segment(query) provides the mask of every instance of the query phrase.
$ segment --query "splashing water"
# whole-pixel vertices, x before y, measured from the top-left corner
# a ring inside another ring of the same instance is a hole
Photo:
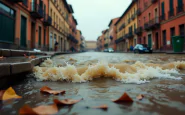
[[[147,63],[145,64],[140,62],[136,62],[136,63],[132,65],[124,64],[109,64],[105,62],[99,62],[96,64],[90,66],[80,67],[76,67],[73,65],[67,64],[67,66],[65,67],[55,67],[55,65],[51,59],[47,59],[42,63],[40,67],[38,66],[34,67],[33,72],[34,70],[35,78],[39,81],[48,81],[46,80],[55,81],[62,81],[64,80],[74,82],[85,82],[95,79],[93,78],[106,77],[111,77],[116,80],[125,83],[133,83],[140,84],[144,83],[149,82],[150,79],[159,78],[172,79],[179,80],[182,78],[173,76],[174,75],[180,75],[179,71],[177,70],[181,69],[185,69],[185,62],[177,62],[166,64],[161,65],[159,64]]]

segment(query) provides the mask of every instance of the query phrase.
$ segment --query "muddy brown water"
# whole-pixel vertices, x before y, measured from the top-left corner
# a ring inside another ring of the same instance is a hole
[[[37,106],[42,105],[52,104],[54,98],[61,99],[71,98],[74,99],[79,99],[83,98],[83,100],[76,104],[72,106],[60,107],[58,114],[63,115],[69,114],[70,115],[93,115],[97,114],[106,115],[116,115],[129,114],[134,115],[138,114],[147,115],[152,114],[156,115],[160,114],[165,115],[175,115],[173,114],[181,115],[185,115],[185,78],[182,74],[182,80],[160,79],[154,79],[147,83],[139,85],[135,84],[125,84],[114,80],[109,78],[97,78],[92,81],[84,83],[71,83],[63,81],[64,82],[38,82],[30,75],[26,75],[29,77],[13,87],[19,96],[20,94],[24,98],[17,100],[6,101],[0,103],[0,115],[14,114],[18,114],[19,109],[24,105],[27,104],[33,107]],[[155,63],[168,63],[174,61],[185,61],[185,55],[177,55],[155,54],[146,54],[140,55],[116,53],[111,54],[107,53],[84,53],[71,55],[67,55],[54,57],[55,62],[63,66],[68,59],[68,63],[72,63],[77,66],[82,66],[96,63],[99,60],[105,60],[110,63],[122,63],[126,60],[135,60],[140,61],[145,63],[149,61]],[[50,87],[53,89],[67,90],[65,95],[52,95],[44,94],[40,93],[40,88],[45,85]],[[120,97],[125,91],[132,97],[134,101],[133,103],[119,104],[113,103],[110,99],[116,99]],[[92,109],[87,107],[98,106],[98,105],[107,104],[109,107],[107,111],[96,109]],[[143,100],[140,101],[135,98],[140,94],[142,94],[145,96]],[[185,70],[183,70],[179,73],[185,74]],[[78,61],[70,60],[72,58]],[[133,63],[132,61],[127,63]]]

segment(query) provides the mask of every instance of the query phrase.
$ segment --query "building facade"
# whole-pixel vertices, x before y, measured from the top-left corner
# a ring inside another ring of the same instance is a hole
[[[159,47],[160,41],[160,22],[159,13],[160,9],[159,4],[159,0],[138,0],[138,8],[137,12],[138,18],[138,29],[137,27],[138,33],[138,43],[147,44],[147,45],[155,50],[157,50],[161,47]]]
[[[49,4],[47,0],[46,1],[38,0],[25,0],[19,1],[13,0],[15,1],[9,0],[1,0],[0,3],[0,36],[1,36],[0,40],[0,44],[1,48],[16,49],[22,49],[31,50],[37,48],[35,49],[45,50],[49,50],[49,26],[51,25],[52,19],[49,15],[48,11],[49,7]]]
[[[159,50],[168,51],[172,50],[173,46],[172,45],[172,36],[184,36],[185,38],[185,0],[160,0],[160,27],[161,25],[160,34],[161,32],[160,36],[159,45],[156,45],[161,49]],[[184,46],[185,46],[185,43],[184,41]]]
[[[137,17],[136,13],[137,9],[137,2],[133,0],[129,6],[126,10],[122,15],[118,21],[117,21],[115,25],[116,25],[117,29],[117,38],[115,42],[116,42],[117,46],[117,51],[128,51],[130,47],[131,46],[135,46],[137,43],[137,36],[136,32],[137,24]]]
[[[116,45],[115,41],[117,37],[116,31],[117,29],[115,25],[115,24],[118,20],[120,18],[115,18],[111,20],[109,24],[109,34],[110,42],[109,47],[114,49],[115,51],[116,49]]]

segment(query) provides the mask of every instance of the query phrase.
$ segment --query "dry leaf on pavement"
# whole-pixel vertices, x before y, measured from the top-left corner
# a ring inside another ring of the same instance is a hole
[[[55,104],[60,105],[72,105],[77,103],[81,101],[83,99],[78,100],[68,99],[61,100],[55,99],[53,100]]]
[[[144,97],[145,96],[141,94],[137,96],[138,101],[139,100],[142,100]]]
[[[32,108],[27,105],[23,106],[19,111],[19,114],[22,115],[29,115],[27,114],[32,115],[47,115],[56,114],[58,112],[58,108],[57,108],[56,104],[52,104],[54,105],[50,105],[46,106],[44,105],[33,108]]]
[[[116,102],[133,102],[132,98],[130,98],[130,96],[126,93],[124,93],[119,99],[113,100],[111,101]]]
[[[5,100],[14,99],[22,98],[20,95],[19,97],[11,86],[9,89],[8,87],[8,89],[4,91],[0,91],[0,96],[1,98],[1,94],[2,96],[1,100]]]
[[[45,86],[41,88],[40,91],[41,92],[52,94],[56,95],[59,94],[65,94],[65,91],[63,90],[54,90],[46,86]]]

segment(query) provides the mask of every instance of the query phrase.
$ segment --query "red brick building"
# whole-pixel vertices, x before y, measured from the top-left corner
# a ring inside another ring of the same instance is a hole
[[[159,50],[160,48],[160,40],[161,42],[160,35],[160,22],[159,18],[160,10],[159,4],[160,0],[138,0],[138,7],[137,11],[138,19],[138,27],[136,31],[136,32],[138,36],[138,43],[146,44],[150,47],[151,47],[155,50]]]
[[[177,36],[182,35],[180,36],[185,36],[185,0],[160,0],[160,10],[161,28],[161,39],[159,47],[160,45],[161,50],[167,51],[172,50],[172,41],[171,37],[173,36]],[[185,44],[184,45],[185,47]]]

